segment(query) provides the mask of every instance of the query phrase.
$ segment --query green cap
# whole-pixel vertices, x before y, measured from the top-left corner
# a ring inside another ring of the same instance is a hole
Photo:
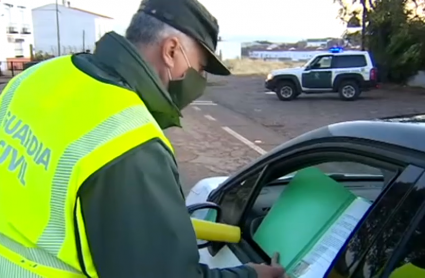
[[[207,72],[218,75],[230,75],[229,69],[222,63],[220,59],[215,53],[218,38],[219,28],[216,18],[214,18],[198,0],[143,0],[139,8],[138,12],[143,12],[152,16],[184,33],[194,39],[205,48],[208,54],[207,64],[205,70]]]

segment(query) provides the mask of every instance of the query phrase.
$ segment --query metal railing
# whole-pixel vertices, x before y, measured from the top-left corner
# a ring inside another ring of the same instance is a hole
[[[13,77],[21,72],[25,69],[24,65],[29,62],[25,61],[0,61],[0,76],[3,77]]]

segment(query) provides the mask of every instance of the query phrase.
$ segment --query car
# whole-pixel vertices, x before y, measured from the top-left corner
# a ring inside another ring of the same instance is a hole
[[[371,56],[367,51],[344,51],[340,48],[332,48],[329,53],[324,52],[316,55],[302,67],[282,69],[275,70],[268,74],[265,81],[265,88],[276,93],[279,100],[285,101],[289,101],[297,98],[300,94],[337,93],[342,100],[350,101],[358,99],[362,92],[375,88],[377,88],[377,70],[373,63]]]
[[[216,206],[218,214],[190,212],[192,217],[237,227],[241,231],[240,240],[229,244],[226,239],[200,243],[200,262],[220,268],[237,266],[248,262],[269,263],[273,252],[280,252],[281,263],[292,278],[347,277],[387,277],[418,278],[425,276],[425,115],[408,115],[377,120],[337,123],[309,132],[282,144],[232,175],[206,178],[198,182],[189,192],[186,201],[188,207]]]

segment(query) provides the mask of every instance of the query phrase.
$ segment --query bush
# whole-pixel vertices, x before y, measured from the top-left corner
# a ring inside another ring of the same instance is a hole
[[[33,61],[43,61],[54,57],[55,56],[41,51],[37,51],[39,52],[36,52],[33,58]]]

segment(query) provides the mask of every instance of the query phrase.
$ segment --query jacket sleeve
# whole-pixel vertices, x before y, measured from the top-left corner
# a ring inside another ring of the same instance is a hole
[[[210,269],[205,265],[199,264],[199,255],[194,231],[185,204],[175,160],[163,143],[158,140],[152,140],[130,151],[121,157],[110,163],[96,173],[83,184],[79,192],[81,203],[81,211],[84,220],[88,242],[96,269],[100,278],[118,277],[169,278],[194,278],[198,277],[213,278],[233,278],[242,277],[246,278],[257,277],[256,271],[247,266],[225,269]]]

